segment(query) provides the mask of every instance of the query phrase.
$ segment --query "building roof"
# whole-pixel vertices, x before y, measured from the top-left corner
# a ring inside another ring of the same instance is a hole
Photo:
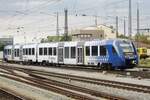
[[[101,24],[102,25],[95,26],[91,26],[80,29],[83,30],[99,30],[105,28],[112,30],[114,30],[113,27],[109,26],[108,26]]]

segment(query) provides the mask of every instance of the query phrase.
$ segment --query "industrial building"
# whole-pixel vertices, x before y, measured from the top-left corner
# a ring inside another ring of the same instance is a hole
[[[73,41],[82,40],[86,40],[101,39],[111,39],[116,38],[116,33],[115,29],[111,26],[101,25],[97,25],[99,26],[91,26],[80,29],[78,32],[74,32],[72,35],[72,39]]]

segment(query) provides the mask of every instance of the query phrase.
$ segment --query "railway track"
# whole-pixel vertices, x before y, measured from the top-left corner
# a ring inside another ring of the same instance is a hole
[[[12,91],[2,88],[0,88],[0,99],[3,100],[31,100],[31,99],[23,96],[17,93],[15,93]]]
[[[28,84],[42,88],[50,91],[54,91],[54,92],[69,96],[69,97],[74,98],[80,100],[95,100],[99,98],[104,98],[112,100],[126,100],[126,99],[119,97],[108,94],[98,91],[92,90],[85,88],[77,86],[71,85],[69,84],[56,81],[44,78],[44,77],[37,76],[31,73],[33,72],[25,70],[24,71],[21,69],[17,69],[5,68],[1,66],[1,68],[9,72],[2,71],[3,73],[8,74],[10,75],[1,75],[1,76],[9,78],[15,80]],[[15,73],[14,74],[14,70],[22,71],[30,75],[30,77],[26,77],[19,75]],[[19,79],[21,78],[26,79],[24,80],[23,80]],[[27,80],[28,81],[24,81],[26,80]],[[17,78],[18,76],[19,78]],[[12,75],[14,76],[11,76]]]
[[[106,80],[102,79],[98,79],[85,77],[72,75],[66,74],[64,74],[52,72],[39,71],[31,69],[20,68],[16,67],[14,68],[13,66],[13,69],[20,71],[22,71],[29,74],[30,76],[37,77],[41,77],[41,78],[43,77],[38,75],[40,75],[54,77],[65,79],[78,81],[88,83],[94,84],[101,85],[109,87],[111,87],[115,88],[128,90],[137,92],[148,93],[150,94],[150,86],[139,85],[135,84],[121,82]],[[12,70],[12,67],[8,67],[11,68]],[[43,78],[45,78],[44,76]]]
[[[27,73],[30,74],[32,76],[37,76],[33,74],[35,74],[43,75],[48,76],[60,78],[72,80],[86,82],[86,83],[90,83],[94,84],[107,86],[115,88],[124,89],[133,91],[146,93],[150,93],[150,86],[137,85],[137,84],[126,83],[113,81],[101,79],[97,79],[85,77],[71,75],[65,74],[56,73],[52,72],[48,72],[40,71],[29,69],[16,68],[14,69],[21,71],[25,71],[23,72],[28,71],[26,72],[30,71],[33,73],[31,74],[32,73]]]
[[[87,77],[77,76],[65,74],[56,73],[52,72],[46,72],[36,71],[32,71],[33,74],[29,74],[32,76],[36,76],[38,75],[36,74],[41,75],[60,78],[71,80],[79,81],[93,84],[101,85],[111,87],[120,89],[124,89],[132,91],[147,93],[149,93],[150,95],[150,86],[139,85],[135,84],[127,83],[120,82],[107,80],[101,79],[89,78]],[[34,75],[35,73],[36,75]]]
[[[150,76],[150,70],[144,69],[142,70],[138,70],[140,71],[134,70],[136,71],[132,70],[107,70],[107,73],[113,74],[117,74],[118,76],[127,77],[128,76],[127,73],[130,73],[130,77],[137,78],[139,77],[144,79],[145,78],[149,78]],[[77,70],[78,72],[78,70],[82,71],[91,72],[102,72],[105,70],[100,70],[100,69],[96,67],[92,67],[78,66],[61,65],[57,66],[59,65],[55,66],[41,66],[44,67],[49,68],[49,67],[53,68],[64,69],[73,70]],[[33,66],[40,67],[40,66],[33,65]]]

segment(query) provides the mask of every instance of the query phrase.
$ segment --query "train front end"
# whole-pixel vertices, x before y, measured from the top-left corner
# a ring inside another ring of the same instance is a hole
[[[120,55],[122,62],[122,67],[121,65],[122,69],[132,68],[138,65],[139,61],[139,59],[138,54],[134,45],[133,42],[132,42],[129,40],[123,40],[118,42],[118,47],[120,54]]]

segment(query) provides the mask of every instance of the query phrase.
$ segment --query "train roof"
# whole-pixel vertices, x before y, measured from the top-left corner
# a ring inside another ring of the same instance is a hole
[[[98,39],[94,39],[96,40],[88,41],[67,41],[55,42],[41,43],[35,43],[21,44],[16,44],[13,46],[17,47],[22,45],[24,47],[29,47],[27,46],[31,47],[29,46],[34,46],[38,44],[38,46],[47,46],[51,45],[52,47],[52,45],[57,46],[59,46],[57,45],[62,43],[67,46],[68,45],[76,45],[82,42],[83,43],[85,43],[85,45],[88,44],[94,44],[92,43],[98,44],[102,44],[103,45],[108,44],[112,44],[117,41],[119,42],[124,41],[131,41],[127,39],[100,39],[102,40]],[[9,46],[5,46],[5,48],[12,48],[12,45],[7,45]]]
[[[11,49],[12,47],[12,45],[8,45],[3,48],[5,49]]]

